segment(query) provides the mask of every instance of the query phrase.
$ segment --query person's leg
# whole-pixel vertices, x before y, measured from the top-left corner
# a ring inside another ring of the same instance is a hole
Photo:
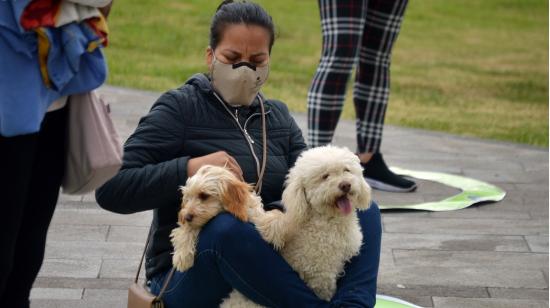
[[[43,121],[39,135],[27,199],[17,239],[13,267],[5,291],[0,303],[1,307],[28,307],[30,291],[42,264],[45,248],[47,231],[55,208],[64,171],[65,155],[65,134],[67,107],[60,110],[48,113]]]
[[[271,307],[328,307],[328,303],[318,299],[311,289],[301,280],[299,276],[273,248],[263,240],[252,224],[248,223],[243,223],[230,214],[222,213],[205,225],[201,231],[197,248],[197,255],[193,267],[184,273],[177,273],[170,283],[165,296],[166,308],[187,307],[217,307],[223,298],[227,297],[233,288],[261,305]],[[154,279],[151,288],[154,294],[158,294],[164,277]]]
[[[338,280],[337,289],[336,293],[331,301],[331,305],[337,307],[374,307],[376,299],[377,280],[380,256],[382,230],[380,212],[377,205],[374,201],[368,210],[364,211],[358,212],[359,219],[363,236],[363,243],[359,255],[353,258],[345,265],[345,275]]]
[[[6,285],[12,282],[8,280],[12,271],[18,234],[20,227],[32,172],[32,163],[38,138],[38,134],[26,135],[6,138],[0,135],[0,195],[2,199],[0,209],[2,212],[3,221],[0,225],[0,246],[2,247],[0,255],[0,299],[4,297]]]
[[[323,38],[322,55],[316,72],[314,76],[307,96],[308,106],[308,143],[310,147],[321,146],[330,143],[340,116],[345,97],[346,87],[352,69],[356,61],[365,20],[366,0],[351,0],[339,1],[319,0],[319,5]]]
[[[390,81],[390,64],[392,47],[399,33],[403,16],[408,0],[369,0],[362,38],[354,88],[354,102],[357,119],[357,135],[358,153],[373,152],[379,151],[381,141],[385,114],[389,97]]]
[[[363,163],[371,163],[365,166],[365,176],[373,188],[394,191],[411,191],[416,187],[414,183],[394,174],[387,168],[379,151],[381,142],[386,110],[390,92],[390,66],[392,49],[399,33],[408,0],[369,0],[363,33],[354,87],[354,104],[356,112],[357,147],[358,155]]]

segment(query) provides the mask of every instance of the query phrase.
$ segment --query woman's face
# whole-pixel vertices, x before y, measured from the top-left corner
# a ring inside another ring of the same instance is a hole
[[[267,29],[257,25],[235,24],[231,24],[224,29],[221,39],[215,51],[209,46],[206,51],[206,61],[210,70],[213,59],[213,54],[215,54],[216,59],[224,63],[229,64],[244,62],[249,62],[257,66],[263,66],[268,64],[270,59],[269,52],[270,35]]]

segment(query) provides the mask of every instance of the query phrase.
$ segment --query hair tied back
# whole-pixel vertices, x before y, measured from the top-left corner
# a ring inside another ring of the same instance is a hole
[[[217,6],[216,12],[220,10],[223,6],[234,2],[233,0],[225,0],[223,1],[222,1],[218,7]]]
[[[269,46],[269,51],[270,53],[275,39],[275,31],[272,17],[259,5],[253,2],[241,0],[240,1],[228,0],[224,0],[218,7],[216,12],[212,18],[210,29],[210,37],[209,44],[212,49],[215,49],[223,36],[223,33],[229,25],[239,24],[260,26],[268,31],[270,37]]]

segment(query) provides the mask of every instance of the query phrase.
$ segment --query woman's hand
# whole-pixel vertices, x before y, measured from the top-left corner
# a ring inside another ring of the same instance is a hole
[[[193,158],[188,160],[187,169],[187,173],[188,177],[193,176],[202,166],[207,165],[211,165],[223,167],[227,168],[229,170],[242,181],[244,182],[243,173],[239,165],[236,160],[225,151],[219,151],[207,155]]]

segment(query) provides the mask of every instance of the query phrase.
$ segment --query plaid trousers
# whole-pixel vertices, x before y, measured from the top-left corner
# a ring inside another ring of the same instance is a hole
[[[311,147],[320,146],[331,142],[337,124],[343,107],[347,82],[354,66],[356,67],[356,73],[353,93],[356,116],[357,151],[361,153],[368,152],[379,152],[390,85],[389,73],[392,47],[398,35],[408,0],[319,0],[323,41],[321,59],[308,93],[308,142]]]

